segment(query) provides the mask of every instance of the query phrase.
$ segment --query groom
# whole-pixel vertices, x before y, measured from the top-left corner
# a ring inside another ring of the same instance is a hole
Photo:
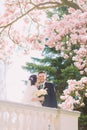
[[[54,86],[55,85],[51,83],[46,81],[46,73],[42,71],[38,73],[38,81],[40,85],[39,84],[38,89],[41,89],[42,88],[47,90],[47,95],[44,96],[45,99],[44,100],[42,104],[43,106],[48,107],[57,108],[57,105],[56,94]],[[41,88],[41,86],[42,86],[42,87]]]

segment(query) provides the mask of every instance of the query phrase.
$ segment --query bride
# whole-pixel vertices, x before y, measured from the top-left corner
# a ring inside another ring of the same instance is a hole
[[[27,117],[25,118],[23,113],[23,116],[21,116],[19,129],[17,130],[25,130],[25,126],[27,130],[48,130],[49,122],[48,115],[47,117],[43,116],[42,117],[40,116],[45,114],[43,113],[45,112],[41,111],[41,114],[37,112],[33,111],[32,112],[30,111],[29,115],[27,112]],[[38,90],[39,78],[38,80],[37,75],[34,74],[29,77],[29,81],[26,89],[24,93],[23,100],[22,98],[22,103],[27,104],[34,106],[42,107],[41,101],[42,102],[44,101],[44,97],[43,95],[45,94],[40,93],[38,93],[42,91]]]
[[[24,104],[27,104],[35,106],[42,106],[41,103],[41,101],[45,100],[44,99],[43,95],[42,97],[37,97],[36,92],[37,94],[38,90],[37,85],[38,85],[37,80],[37,75],[34,74],[29,77],[29,81],[26,89],[24,93],[24,95],[22,101]]]

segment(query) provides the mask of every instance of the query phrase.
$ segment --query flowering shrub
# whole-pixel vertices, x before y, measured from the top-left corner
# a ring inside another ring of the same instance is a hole
[[[59,105],[60,108],[68,110],[72,110],[85,106],[84,101],[83,101],[86,96],[87,98],[87,77],[82,77],[81,80],[78,81],[74,80],[70,80],[66,81],[68,82],[68,88],[63,91],[63,95],[60,96],[60,98],[63,102],[60,104]]]

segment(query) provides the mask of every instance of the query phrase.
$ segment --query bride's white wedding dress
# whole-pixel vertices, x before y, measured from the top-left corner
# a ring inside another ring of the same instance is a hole
[[[25,130],[25,126],[26,128],[26,130],[50,130],[48,129],[53,130],[55,129],[50,129],[49,126],[49,117],[44,114],[44,111],[41,111],[41,113],[39,113],[39,108],[37,112],[36,112],[32,110],[33,111],[28,114],[27,115],[27,119],[26,119],[23,117],[21,117],[20,126],[21,127],[17,130]],[[34,106],[38,107],[42,107],[41,103],[39,102],[41,101],[32,101],[32,98],[36,98],[37,97],[36,94],[38,90],[36,86],[34,85],[32,85],[32,86],[28,84],[26,89],[24,93],[24,95],[22,99],[22,103],[24,104],[28,104],[33,106],[34,108]]]
[[[42,106],[40,102],[41,101],[32,101],[32,98],[37,98],[36,95],[36,94],[38,90],[36,86],[34,85],[30,86],[32,85],[28,85],[24,93],[24,95],[22,99],[22,103],[31,105],[36,106]]]
[[[36,98],[37,97],[36,94],[38,90],[36,86],[34,85],[32,85],[32,86],[28,84],[26,90],[25,88],[24,94],[22,99],[22,103],[25,104],[26,104],[30,105],[34,107],[34,106],[38,107],[42,107],[41,103],[39,102],[41,101],[32,101],[32,98]],[[35,116],[35,113],[33,116],[33,112],[32,114],[29,114],[29,116],[27,120],[26,121],[26,126],[27,128],[25,129],[30,130],[41,130],[41,126],[37,118],[38,118],[37,114],[37,112]],[[23,128],[25,123],[24,122],[25,119],[22,117],[21,116],[21,121],[19,130],[24,130],[24,128]]]

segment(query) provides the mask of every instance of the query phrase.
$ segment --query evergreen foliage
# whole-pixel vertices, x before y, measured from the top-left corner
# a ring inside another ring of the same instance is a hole
[[[39,58],[32,57],[32,61],[31,63],[27,62],[25,66],[23,66],[23,70],[24,69],[30,72],[30,73],[34,73],[39,71],[43,71],[43,70],[47,73],[47,77],[48,81],[50,81],[54,83],[57,91],[57,94],[58,102],[60,102],[60,98],[59,98],[63,91],[67,86],[67,80],[71,79],[75,79],[78,80],[82,77],[81,76],[78,70],[73,64],[70,57],[68,60],[66,60],[62,57],[61,56],[61,52],[56,50],[54,49],[56,48],[50,48],[46,46],[43,52],[42,51],[42,56],[43,57]],[[85,107],[78,110],[81,111],[81,115],[79,119],[79,130],[87,130],[87,99],[84,99],[85,105]]]
[[[86,115],[82,113],[80,117],[79,118],[79,130],[87,130],[87,113]]]
[[[27,65],[22,67],[24,68],[22,69],[25,69],[31,73],[37,73],[38,71],[42,71],[44,70],[47,74],[47,80],[53,82],[55,85],[57,92],[58,100],[60,100],[59,98],[63,91],[67,86],[67,80],[72,79],[80,79],[80,74],[77,68],[74,66],[72,61],[71,60],[71,59],[66,60],[62,57],[61,56],[61,52],[56,50],[54,49],[56,48],[49,48],[47,45],[42,53],[42,58],[36,58],[32,57],[32,61],[30,64],[29,62],[25,64]]]

